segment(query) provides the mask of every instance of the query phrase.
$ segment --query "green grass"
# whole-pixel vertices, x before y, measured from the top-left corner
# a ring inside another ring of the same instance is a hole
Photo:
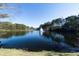
[[[31,51],[27,51],[19,49],[8,49],[0,48],[0,56],[79,56],[79,53],[67,53],[61,52],[63,53],[51,51],[37,51],[39,52]]]
[[[11,32],[32,32],[34,30],[32,29],[21,30],[17,29],[19,30],[15,29],[17,30],[13,29],[12,30],[6,29],[8,30],[4,29],[0,29],[0,33]]]

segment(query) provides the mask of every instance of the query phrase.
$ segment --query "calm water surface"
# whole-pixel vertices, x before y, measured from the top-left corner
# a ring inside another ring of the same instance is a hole
[[[0,38],[0,47],[7,48],[18,48],[32,50],[53,50],[60,51],[73,52],[71,51],[79,52],[79,50],[78,46],[74,46],[71,42],[69,44],[70,39],[69,41],[67,40],[65,40],[65,36],[54,32],[50,34],[48,33],[41,33],[38,31],[35,31],[31,32],[27,32],[29,33],[25,32],[20,32],[22,33],[18,32],[11,32],[1,33]]]

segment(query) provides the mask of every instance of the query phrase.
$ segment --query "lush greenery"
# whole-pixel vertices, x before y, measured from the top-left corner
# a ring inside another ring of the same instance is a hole
[[[50,22],[49,22],[42,24],[41,24],[39,28],[43,28],[45,30],[50,30],[51,31],[59,29],[67,31],[65,30],[68,30],[79,31],[79,15],[77,16],[70,16],[63,19],[64,18],[60,18],[54,19]]]
[[[34,29],[30,27],[23,24],[19,24],[15,23],[14,24],[10,22],[0,22],[0,31],[9,31],[7,30],[16,31],[14,30],[19,31],[23,31],[28,30],[29,32],[30,29]]]

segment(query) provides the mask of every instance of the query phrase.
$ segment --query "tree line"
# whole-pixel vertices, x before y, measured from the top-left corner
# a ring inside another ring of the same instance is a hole
[[[64,18],[60,18],[54,19],[50,22],[46,22],[46,23],[40,25],[39,28],[42,28],[43,30],[54,31],[55,30],[56,31],[57,30],[62,31],[66,31],[64,32],[69,31],[75,32],[73,31],[79,31],[79,15],[72,15],[74,16],[69,16],[63,19]]]
[[[14,23],[14,24],[10,22],[0,22],[0,31],[1,29],[4,30],[28,30],[32,28],[23,24]]]

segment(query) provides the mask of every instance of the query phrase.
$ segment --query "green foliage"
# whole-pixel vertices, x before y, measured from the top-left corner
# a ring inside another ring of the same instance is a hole
[[[63,21],[63,19],[62,18],[58,18],[52,21],[53,26],[55,24],[60,25]]]
[[[79,30],[79,16],[69,16],[71,17],[67,17],[66,20],[65,25],[64,23],[63,27],[68,28],[72,28],[78,30]]]
[[[44,29],[48,29],[49,27],[49,31],[51,28],[52,30],[56,28],[56,29],[59,28],[71,29],[75,29],[75,30],[79,31],[79,16],[70,16],[64,19],[60,18],[55,19],[50,22],[47,22],[41,25],[40,25],[39,29],[40,27]]]
[[[23,30],[27,28],[26,27],[24,24],[14,24],[15,29],[19,29]]]
[[[0,29],[9,30],[26,30],[27,28],[30,29],[30,27],[26,26],[23,24],[16,24],[18,23],[13,24],[10,22],[0,22]]]

